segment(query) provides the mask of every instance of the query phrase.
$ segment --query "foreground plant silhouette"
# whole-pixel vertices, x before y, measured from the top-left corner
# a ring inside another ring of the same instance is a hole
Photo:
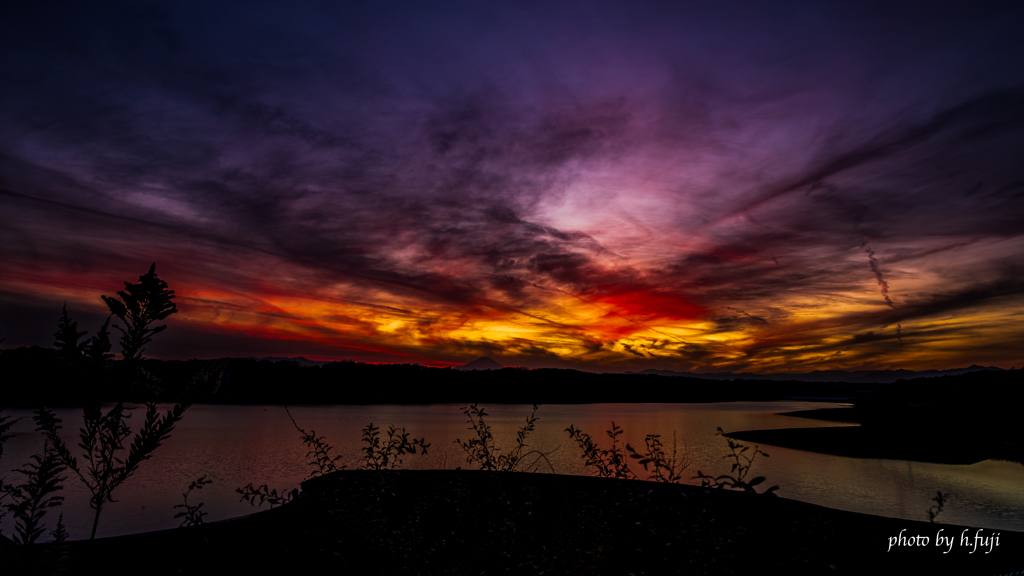
[[[283,490],[279,493],[277,489],[270,489],[266,483],[259,486],[254,486],[253,483],[248,483],[245,487],[237,488],[236,492],[242,495],[240,501],[247,501],[253,506],[260,507],[265,503],[269,503],[272,510],[276,506],[284,504],[292,500],[297,497],[299,492],[297,488],[290,491]]]
[[[207,480],[205,474],[190,484],[186,491],[182,494],[183,498],[183,504],[175,505],[173,509],[185,508],[185,510],[175,515],[174,518],[184,518],[179,527],[188,527],[203,525],[203,518],[207,513],[201,511],[203,503],[193,505],[188,503],[188,498],[193,490],[200,490],[205,486],[212,483],[212,480]]]
[[[456,438],[455,442],[467,453],[467,462],[476,465],[480,470],[491,471],[515,471],[527,456],[537,455],[537,459],[525,470],[534,471],[542,458],[546,460],[549,454],[534,450],[524,452],[528,445],[526,439],[530,432],[534,431],[537,418],[536,413],[539,405],[533,403],[533,409],[525,424],[517,432],[515,448],[507,454],[501,454],[501,449],[495,445],[494,438],[490,427],[483,418],[488,415],[484,409],[475,404],[461,409],[469,419],[470,429],[475,432],[476,437],[465,441]]]
[[[403,428],[399,430],[394,426],[389,426],[386,442],[380,435],[380,428],[370,422],[362,431],[362,441],[367,445],[362,449],[364,453],[363,464],[357,468],[363,470],[392,470],[401,464],[404,454],[417,454],[426,455],[429,444],[423,439],[409,439],[410,434]],[[320,476],[345,469],[347,465],[339,464],[342,455],[330,455],[333,449],[324,436],[317,436],[315,430],[307,431],[300,427],[285,405],[285,410],[294,426],[299,431],[304,445],[308,448],[307,457],[312,458],[308,463],[312,469],[308,478]],[[255,485],[250,483],[235,490],[241,495],[240,501],[246,501],[254,506],[259,507],[266,503],[273,507],[287,503],[298,496],[298,489],[286,490],[271,489],[268,484]]]
[[[0,408],[0,459],[3,455],[3,447],[6,441],[14,435],[10,433],[10,430],[20,418],[12,418],[12,415],[4,414],[2,408]]]
[[[94,538],[102,510],[106,503],[114,501],[113,492],[137,471],[138,467],[166,440],[191,404],[191,400],[181,401],[162,414],[155,399],[143,403],[146,408],[145,421],[133,437],[127,421],[131,414],[126,412],[123,403],[118,403],[104,414],[98,404],[83,408],[84,426],[78,431],[83,460],[81,465],[60,436],[62,422],[51,410],[44,408],[37,410],[37,422],[65,466],[75,474],[91,493],[90,507],[95,511],[90,539]],[[222,361],[211,363],[192,379],[186,391],[187,396],[194,398],[217,388],[224,365]],[[130,436],[133,440],[124,455],[125,442]]]
[[[585,462],[585,466],[594,468],[597,476],[605,478],[632,479],[637,479],[636,475],[630,470],[624,448],[618,441],[618,437],[624,431],[612,421],[611,428],[606,432],[613,442],[610,449],[600,449],[590,435],[570,425],[566,430],[570,437],[575,440],[583,451],[583,458]]]
[[[936,503],[926,511],[930,522],[932,523],[936,523],[936,517],[942,512],[947,499],[949,498],[950,494],[937,491],[936,496],[932,498],[932,501]]]
[[[4,477],[0,477],[0,521],[4,518],[12,505],[16,505],[18,486],[7,484]],[[6,441],[14,436],[10,431],[20,418],[14,418],[8,414],[4,414],[3,408],[0,408],[0,461],[2,461],[3,451],[4,445]],[[4,340],[0,338],[0,343]]]
[[[310,474],[310,478],[338,471],[347,467],[337,462],[343,457],[339,455],[333,456],[330,453],[333,449],[324,436],[317,436],[315,430],[307,432],[298,425],[287,406],[284,407],[294,427],[301,433],[303,444],[309,449],[306,456],[313,459],[308,462],[313,469]]]
[[[44,526],[42,522],[48,508],[60,506],[65,497],[53,495],[62,489],[62,483],[67,477],[59,475],[65,470],[58,455],[50,444],[45,442],[41,456],[37,454],[31,456],[32,462],[25,464],[23,469],[13,470],[25,476],[25,481],[19,485],[2,485],[3,495],[10,498],[11,502],[3,504],[4,508],[14,516],[15,522],[14,540],[23,545],[31,545],[44,533]]]
[[[56,444],[47,436],[41,453],[30,456],[33,462],[26,463],[23,468],[14,470],[24,477],[22,484],[14,485],[0,481],[0,518],[7,512],[11,512],[15,518],[15,540],[24,545],[32,544],[42,535],[44,528],[42,521],[48,508],[59,506],[64,498],[55,494],[63,489],[63,482],[67,477],[59,475],[68,468]],[[78,330],[77,323],[70,318],[65,302],[54,337],[59,361],[70,368],[72,376],[82,378],[94,385],[104,369],[110,347],[107,331],[109,319],[103,324],[98,335],[81,343],[78,342],[87,332]],[[17,420],[0,413],[0,457],[3,453],[3,444],[10,437],[9,430]],[[34,417],[37,424],[37,432],[45,432],[44,426],[52,421],[52,414],[41,408]],[[60,519],[58,528],[63,528]]]
[[[726,573],[742,549],[735,543],[745,537],[746,524],[732,524],[734,509],[717,509],[712,493],[665,485],[639,489],[634,483],[570,481],[576,489],[565,491],[558,476],[495,474],[353,474],[319,478],[304,485],[303,497],[292,510],[307,510],[314,518],[316,548],[343,567],[372,557],[376,574],[415,574],[490,573],[496,564],[509,573],[586,573]],[[648,435],[640,449],[621,443],[622,429],[614,424],[608,432],[613,449],[601,450],[587,434],[570,425],[569,435],[579,441],[599,473],[611,478],[638,479],[630,467],[648,479],[664,484],[681,483],[687,462],[682,449],[669,449],[658,435]],[[470,464],[483,471],[510,471],[527,461],[529,433],[535,428],[536,407],[516,436],[515,450],[499,451],[484,408],[474,405],[464,408],[476,438],[457,441]]]
[[[176,304],[171,301],[175,296],[173,290],[169,290],[167,283],[158,277],[155,272],[154,262],[147,273],[139,277],[139,284],[124,282],[125,290],[116,292],[121,300],[103,295],[101,299],[106,303],[111,313],[119,318],[124,325],[114,327],[122,333],[121,342],[123,359],[127,361],[142,359],[143,346],[151,341],[154,335],[166,329],[166,325],[150,327],[152,323],[166,318],[177,311]]]
[[[717,476],[707,475],[698,470],[696,478],[700,478],[702,487],[717,488],[728,488],[753,493],[758,493],[755,487],[766,481],[764,476],[758,476],[748,481],[746,479],[757,456],[761,455],[767,458],[769,455],[760,450],[758,446],[754,446],[754,451],[748,455],[749,448],[725,436],[722,429],[718,426],[716,434],[726,438],[730,451],[724,458],[733,460],[730,474]],[[774,492],[779,488],[776,484],[760,493],[775,495]]]
[[[61,576],[69,570],[72,560],[68,544],[69,535],[63,522],[63,514],[61,513],[58,518],[55,528],[51,533],[52,540],[48,547],[46,559],[47,568],[46,572],[55,576]]]
[[[91,390],[92,397],[83,408],[84,425],[79,431],[79,446],[83,451],[81,465],[60,436],[62,422],[48,407],[37,410],[35,418],[39,430],[43,432],[62,465],[74,473],[91,493],[90,507],[95,510],[90,538],[94,539],[101,513],[106,503],[114,501],[113,492],[136,471],[169,436],[188,408],[196,400],[217,389],[226,361],[212,362],[191,379],[184,392],[185,398],[163,413],[157,408],[158,380],[140,367],[137,371],[143,393],[149,397],[141,403],[146,407],[145,420],[134,436],[126,422],[131,415],[120,401],[105,412],[101,409],[96,390]],[[117,292],[122,300],[101,296],[113,315],[117,316],[126,326],[115,326],[122,334],[122,355],[125,361],[136,362],[142,358],[142,346],[151,341],[151,336],[164,330],[166,326],[149,327],[152,323],[178,311],[171,300],[175,296],[165,282],[157,277],[154,263],[148,273],[141,276],[137,285],[125,281],[125,291]],[[109,354],[109,340],[106,336],[107,322],[88,346],[77,345],[78,328],[69,318],[65,309],[58,328],[55,345],[61,348],[70,362],[79,362],[84,353],[99,362],[105,362]],[[125,455],[125,443],[131,436],[132,440]]]
[[[430,443],[425,443],[425,439],[409,439],[409,434],[403,427],[400,433],[392,424],[387,431],[387,441],[382,443],[379,432],[379,428],[370,423],[362,431],[362,441],[368,445],[363,448],[364,456],[364,465],[359,469],[372,470],[392,470],[401,463],[404,454],[416,454],[418,447],[420,455],[426,455]]]
[[[600,449],[588,434],[570,425],[565,431],[574,439],[583,451],[585,465],[594,469],[598,477],[641,480],[630,468],[628,463],[630,459],[639,461],[646,471],[650,470],[648,480],[677,483],[682,479],[682,472],[691,464],[684,450],[681,456],[678,451],[674,432],[671,457],[667,454],[658,434],[648,434],[645,438],[645,448],[643,452],[638,452],[627,443],[623,446],[618,439],[624,430],[611,421],[611,429],[605,431],[612,441],[611,449]]]
[[[308,478],[321,476],[344,469],[346,465],[337,463],[343,456],[330,454],[333,449],[324,436],[317,436],[315,430],[308,432],[299,426],[287,406],[283,406],[293,425],[300,434],[303,444],[308,448],[307,457],[311,459],[308,463],[312,469]],[[246,501],[254,506],[259,507],[268,502],[272,508],[288,502],[297,496],[298,490],[294,489],[290,491],[284,490],[270,489],[266,483],[256,486],[252,482],[235,490],[241,495],[240,501]]]

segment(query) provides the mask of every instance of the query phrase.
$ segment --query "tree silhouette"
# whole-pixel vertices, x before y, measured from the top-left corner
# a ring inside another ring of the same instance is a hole
[[[86,343],[84,350],[84,354],[92,367],[101,368],[107,367],[114,354],[110,353],[111,347],[109,336],[109,326],[111,317],[108,317],[95,336],[91,337]]]
[[[62,315],[59,321],[57,330],[54,334],[55,339],[54,345],[59,351],[62,358],[74,365],[78,364],[89,341],[79,343],[79,339],[87,333],[87,331],[77,332],[77,322],[72,321],[67,313],[65,301],[62,311]]]
[[[166,329],[166,325],[150,327],[152,323],[166,318],[177,311],[176,305],[171,301],[174,297],[174,291],[167,289],[168,285],[156,275],[154,262],[147,273],[139,277],[139,283],[135,284],[124,282],[125,290],[116,292],[120,300],[102,295],[101,297],[108,307],[111,313],[119,318],[124,326],[115,326],[122,334],[121,340],[123,360],[141,360],[144,345],[151,342],[152,336]]]
[[[51,410],[43,406],[36,410],[34,420],[46,439],[43,456],[33,456],[34,462],[17,471],[29,478],[31,490],[0,484],[0,498],[10,496],[14,501],[2,507],[15,513],[24,527],[23,542],[34,540],[42,533],[41,520],[46,508],[54,506],[59,497],[50,497],[61,488],[59,473],[66,469],[80,480],[90,492],[90,506],[94,511],[90,540],[95,537],[100,516],[106,504],[114,501],[113,492],[137,471],[140,466],[168,438],[191,404],[215,392],[227,361],[210,363],[192,378],[183,391],[182,398],[168,410],[161,412],[157,398],[149,398],[140,403],[145,409],[144,419],[134,435],[126,422],[132,413],[121,401],[104,411],[95,387],[88,392],[83,403],[83,425],[79,430],[77,447],[81,449],[82,462],[74,455],[61,434],[62,420]],[[171,300],[175,294],[156,276],[154,263],[147,274],[140,276],[138,285],[125,282],[125,291],[119,291],[120,300],[101,296],[112,313],[123,321],[121,344],[125,361],[141,359],[142,347],[167,326],[149,326],[177,311]],[[66,313],[66,306],[57,331],[55,345],[82,360],[87,358],[98,380],[110,357],[109,316],[95,336],[80,344],[78,340],[82,335]],[[0,445],[11,435],[7,433],[14,421],[0,413]],[[157,379],[136,364],[137,377],[152,388]]]

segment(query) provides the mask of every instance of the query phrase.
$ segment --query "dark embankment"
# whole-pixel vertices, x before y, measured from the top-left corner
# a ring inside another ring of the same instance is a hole
[[[727,433],[728,437],[753,444],[777,446],[820,453],[859,458],[879,458],[950,464],[973,464],[990,458],[991,451],[985,446],[971,444],[926,442],[922,440],[905,442],[884,431],[859,427],[835,427],[831,428],[802,428],[746,431]]]
[[[733,432],[728,435],[739,440],[853,457],[885,458],[955,464],[968,464],[990,459],[1000,459],[1024,463],[1024,429],[1019,425],[1024,419],[1024,409],[1017,400],[1024,385],[1020,369],[999,372],[989,371],[926,379],[904,380],[880,389],[874,395],[858,400],[853,408],[820,409],[786,415],[840,422],[859,423],[859,427],[769,430]]]
[[[297,573],[311,570],[363,574],[825,574],[867,574],[884,568],[888,573],[940,573],[1001,574],[1024,568],[1022,533],[898,520],[844,512],[763,495],[707,490],[689,486],[554,475],[465,471],[342,472],[305,482],[301,498],[283,507],[242,519],[164,532],[69,543],[69,573],[85,573],[89,567],[118,565],[149,574]],[[29,569],[32,555],[45,559],[48,547],[40,545],[17,557],[8,548],[4,574]],[[953,548],[937,546],[935,535],[955,536]],[[930,545],[907,546],[909,537],[928,536]],[[999,537],[982,546],[974,537]],[[904,540],[890,550],[890,539],[902,535]]]

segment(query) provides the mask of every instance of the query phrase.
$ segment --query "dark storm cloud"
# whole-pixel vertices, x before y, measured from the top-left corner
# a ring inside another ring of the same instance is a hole
[[[737,312],[747,319],[764,324],[770,324],[767,320],[750,314],[745,311],[730,307],[725,307],[728,309]]]

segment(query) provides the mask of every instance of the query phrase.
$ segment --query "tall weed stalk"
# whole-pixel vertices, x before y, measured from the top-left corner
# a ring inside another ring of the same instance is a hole
[[[179,402],[165,412],[159,411],[156,400],[149,400],[143,403],[146,409],[144,422],[133,436],[127,422],[131,415],[121,402],[104,412],[97,403],[83,408],[84,424],[79,430],[79,447],[83,450],[81,464],[60,436],[62,421],[51,410],[44,408],[38,410],[35,417],[38,425],[54,448],[61,463],[74,473],[91,493],[90,506],[95,512],[89,539],[94,539],[102,510],[108,502],[113,502],[113,492],[137,471],[142,462],[150,458],[154,451],[166,440],[191,404],[191,400]],[[211,363],[190,380],[186,394],[191,398],[215,391],[218,386],[226,360]],[[131,442],[125,454],[125,442],[131,437]]]
[[[185,510],[176,514],[174,518],[184,518],[179,527],[183,528],[188,527],[199,526],[203,524],[203,517],[208,514],[200,510],[204,503],[190,504],[188,500],[189,495],[195,490],[200,490],[205,486],[212,483],[212,480],[207,480],[205,474],[190,484],[186,491],[182,494],[183,498],[183,504],[175,505],[173,509],[184,508]]]
[[[931,500],[936,503],[926,511],[930,522],[932,523],[936,523],[936,517],[943,511],[946,501],[951,495],[938,490],[936,494]]]
[[[617,438],[623,433],[623,429],[619,427],[612,420],[611,427],[606,433],[612,441],[610,449],[602,449],[595,443],[590,435],[571,425],[566,430],[570,437],[575,440],[583,451],[583,458],[586,466],[594,469],[597,476],[605,478],[628,479],[638,479],[637,475],[629,468],[627,454],[625,449],[628,445],[623,446]]]
[[[4,485],[4,491],[12,501],[4,504],[4,508],[15,517],[15,525],[14,540],[23,545],[32,545],[44,532],[43,518],[49,508],[60,506],[65,497],[54,494],[62,489],[62,482],[67,478],[60,474],[66,469],[51,444],[47,440],[44,444],[42,455],[36,454],[31,456],[32,462],[25,464],[23,469],[13,470],[25,476],[25,481],[19,485]]]
[[[430,444],[425,443],[425,439],[409,439],[409,433],[403,428],[399,431],[393,425],[389,426],[386,442],[381,438],[379,428],[370,423],[362,430],[362,441],[367,445],[363,448],[364,456],[364,464],[359,468],[366,470],[391,470],[400,465],[405,454],[416,454],[418,449],[420,454],[425,455]]]
[[[295,429],[301,434],[303,444],[308,448],[307,457],[312,459],[307,463],[312,467],[310,478],[331,473],[346,468],[346,466],[337,462],[343,457],[339,455],[331,456],[332,447],[323,436],[317,436],[315,430],[307,432],[298,425],[287,406],[284,407]]]
[[[746,479],[749,474],[754,462],[758,455],[769,457],[769,455],[760,450],[758,446],[754,447],[753,452],[748,453],[749,447],[739,443],[730,438],[724,436],[722,429],[718,426],[717,435],[726,437],[730,453],[722,458],[733,460],[730,474],[715,476],[707,475],[700,471],[692,478],[701,480],[701,486],[715,489],[728,488],[753,493],[758,493],[756,487],[765,481],[765,476],[758,476],[748,480]],[[775,485],[759,493],[775,495],[774,493],[779,487]]]
[[[4,414],[2,408],[0,408],[0,460],[2,460],[4,443],[13,436],[9,431],[20,418],[14,418],[8,414]],[[0,477],[0,521],[6,514],[6,509],[5,500],[11,499],[11,492],[14,487],[9,485],[4,482],[5,478]]]
[[[366,445],[363,449],[363,464],[357,468],[363,470],[392,470],[401,464],[405,455],[426,454],[430,444],[423,438],[418,439],[412,438],[405,428],[399,429],[394,426],[389,426],[386,440],[381,436],[379,427],[370,422],[362,431],[362,440]],[[308,448],[307,455],[311,469],[309,477],[321,476],[345,469],[346,465],[338,463],[342,455],[332,455],[333,446],[329,444],[325,436],[317,436],[315,430],[306,431],[296,421],[286,406],[285,409],[293,425],[300,434],[303,444]],[[271,508],[289,502],[298,496],[298,489],[284,490],[270,489],[267,484],[256,486],[251,482],[244,487],[235,490],[241,495],[241,501],[247,501],[252,505],[259,507],[266,503],[270,504]]]
[[[671,483],[681,483],[683,472],[692,462],[684,445],[681,451],[674,431],[671,453],[668,453],[658,434],[649,434],[645,437],[643,451],[638,451],[629,444],[620,442],[619,437],[625,431],[612,421],[610,429],[605,432],[611,440],[611,447],[603,450],[595,443],[590,435],[571,425],[566,430],[570,437],[575,440],[583,452],[583,458],[586,466],[592,468],[598,477],[637,480],[642,479],[629,466],[629,460],[636,460],[649,474],[646,480]]]
[[[455,441],[467,454],[467,463],[475,465],[478,469],[488,471],[516,471],[527,456],[536,455],[536,459],[524,469],[528,471],[535,470],[541,459],[547,460],[548,453],[544,453],[537,450],[526,450],[528,446],[526,439],[530,432],[534,431],[537,418],[536,413],[540,405],[534,404],[532,412],[526,419],[526,423],[517,431],[515,448],[506,454],[502,454],[500,449],[495,443],[491,428],[483,418],[488,415],[484,409],[475,404],[461,408],[470,425],[469,429],[477,436],[466,441],[459,439]]]

